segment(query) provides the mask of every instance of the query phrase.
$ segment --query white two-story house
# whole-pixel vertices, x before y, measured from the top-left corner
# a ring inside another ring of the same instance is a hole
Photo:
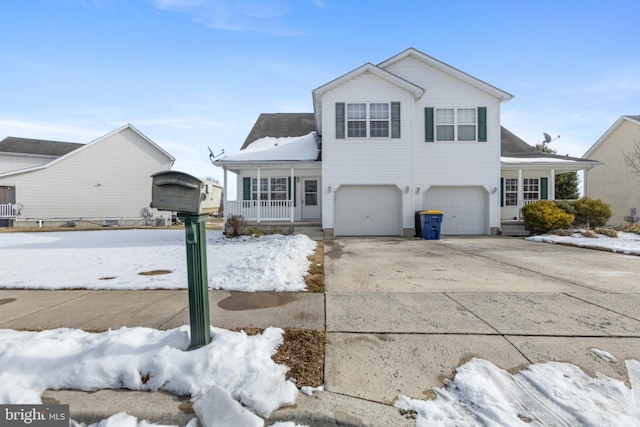
[[[414,49],[410,48],[377,65],[367,63],[313,90],[314,113],[261,115],[239,153],[217,159],[214,164],[225,169],[225,187],[229,170],[237,175],[237,201],[225,201],[225,215],[240,214],[249,220],[264,223],[282,221],[294,223],[321,223],[325,236],[415,236],[416,213],[426,209],[444,210],[443,235],[491,235],[500,232],[501,219],[519,219],[519,209],[500,214],[502,209],[524,205],[526,199],[551,198],[542,185],[553,181],[554,167],[561,161],[540,153],[536,154],[535,168],[531,169],[531,147],[518,145],[509,158],[501,158],[501,139],[506,130],[501,127],[499,106],[514,96]],[[562,169],[578,170],[590,165],[567,157]],[[502,166],[508,164],[509,179],[502,177]]]

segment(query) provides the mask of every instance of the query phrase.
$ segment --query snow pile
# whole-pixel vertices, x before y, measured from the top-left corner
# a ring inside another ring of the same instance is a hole
[[[0,287],[8,288],[63,289],[75,288],[131,290],[146,289],[186,289],[188,284],[184,230],[154,229],[150,230],[114,230],[32,233],[5,233],[0,240],[0,269],[4,272],[0,279]],[[257,238],[245,236],[237,239],[226,239],[221,231],[207,230],[207,263],[209,288],[251,292],[260,291],[301,291],[305,289],[304,278],[309,266],[308,256],[315,250],[316,243],[304,235],[270,235]],[[170,270],[170,274],[144,275],[138,274],[155,270]]]
[[[40,332],[22,332],[0,329],[0,404],[26,404],[41,403],[40,396],[47,389],[71,389],[88,391],[102,389],[126,389],[148,391],[162,390],[178,395],[192,395],[197,415],[202,419],[214,420],[224,416],[229,420],[251,419],[262,422],[255,414],[267,417],[277,408],[295,403],[298,390],[293,383],[284,379],[288,367],[275,364],[271,358],[283,340],[283,330],[269,327],[260,335],[252,336],[211,327],[211,344],[192,351],[184,351],[190,346],[189,327],[185,326],[167,331],[144,328],[127,328],[95,334],[73,329],[59,329]]]
[[[526,240],[538,242],[567,244],[580,247],[601,249],[617,253],[640,255],[640,235],[633,233],[618,232],[618,237],[614,238],[599,234],[598,233],[597,238],[589,238],[584,236],[578,231],[569,236],[542,235],[527,237]]]
[[[636,425],[640,419],[640,394],[636,392],[640,386],[640,362],[632,360],[626,362],[632,389],[627,388],[624,383],[599,374],[597,378],[591,378],[574,365],[555,362],[531,365],[525,370],[513,375],[482,359],[473,359],[457,369],[455,379],[447,382],[447,387],[435,389],[437,399],[430,401],[420,401],[401,395],[394,405],[401,409],[412,410],[417,413],[416,426],[474,426],[478,425],[517,426],[535,425],[550,426],[562,425],[567,426],[627,426]]]

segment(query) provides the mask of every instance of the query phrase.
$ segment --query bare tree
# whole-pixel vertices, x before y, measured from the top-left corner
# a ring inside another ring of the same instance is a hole
[[[631,168],[634,174],[640,176],[640,140],[636,140],[630,152],[623,152],[625,160],[625,164]]]

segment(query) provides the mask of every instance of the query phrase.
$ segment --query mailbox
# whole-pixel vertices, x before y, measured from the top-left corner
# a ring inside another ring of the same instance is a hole
[[[216,206],[213,205],[213,200],[207,196],[205,182],[191,175],[182,172],[174,171],[163,171],[152,175],[152,200],[150,207],[160,210],[196,214],[206,214],[215,211]]]

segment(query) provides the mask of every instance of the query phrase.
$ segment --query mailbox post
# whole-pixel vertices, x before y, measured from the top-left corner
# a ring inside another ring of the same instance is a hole
[[[188,278],[188,289],[191,341],[190,350],[207,345],[210,341],[210,315],[209,308],[205,225],[208,214],[214,207],[202,202],[208,198],[203,190],[205,184],[200,179],[184,173],[175,171],[166,171],[153,174],[151,207],[160,210],[174,211],[185,224],[185,234]]]

